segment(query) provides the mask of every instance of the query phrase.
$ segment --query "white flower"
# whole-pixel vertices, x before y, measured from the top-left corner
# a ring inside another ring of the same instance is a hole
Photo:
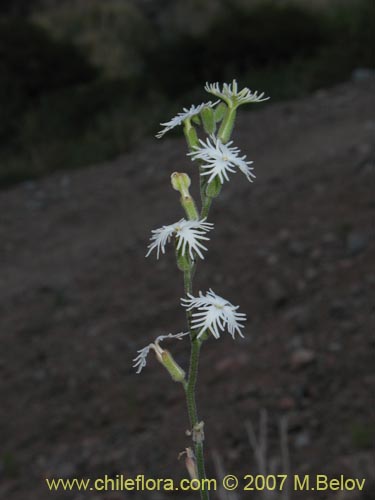
[[[192,312],[192,327],[200,330],[197,337],[201,337],[207,329],[209,330],[215,338],[219,338],[221,331],[227,330],[233,338],[237,332],[243,338],[241,330],[245,326],[240,323],[246,320],[246,315],[243,313],[236,312],[239,306],[235,306],[225,299],[217,295],[210,289],[205,295],[199,292],[199,297],[195,297],[189,293],[187,299],[181,299],[182,304],[188,310],[197,309],[198,312]]]
[[[193,105],[189,108],[183,108],[183,111],[179,113],[173,118],[170,121],[160,124],[165,127],[156,135],[157,138],[161,138],[167,132],[177,126],[181,125],[184,121],[193,117],[199,114],[203,109],[207,107],[211,108],[215,106],[218,101],[213,104],[210,100],[209,102],[201,104],[197,106]]]
[[[200,220],[189,220],[181,219],[180,221],[170,225],[164,226],[152,231],[151,242],[148,248],[147,257],[155,248],[157,252],[157,258],[159,258],[160,252],[165,253],[165,246],[170,240],[172,236],[175,236],[177,243],[177,250],[181,250],[182,255],[185,255],[186,249],[188,249],[189,254],[192,259],[194,258],[194,251],[202,260],[204,257],[201,250],[208,250],[201,242],[203,240],[209,240],[209,238],[204,235],[213,228],[213,224],[206,222],[206,218]]]
[[[157,356],[161,356],[163,349],[159,345],[160,342],[167,338],[175,338],[181,340],[185,336],[189,334],[189,332],[183,332],[176,334],[171,334],[159,336],[155,339],[155,341],[142,349],[137,351],[139,353],[137,357],[133,359],[134,364],[133,367],[137,369],[136,373],[139,374],[146,365],[147,363],[147,357],[149,353],[150,349],[154,350]]]
[[[215,177],[219,177],[221,184],[223,184],[225,180],[229,181],[228,173],[234,173],[236,167],[242,171],[248,180],[252,182],[252,178],[256,178],[253,172],[252,173],[253,167],[248,166],[254,162],[250,161],[246,161],[246,156],[239,157],[240,150],[236,147],[230,147],[233,142],[233,140],[224,145],[219,139],[212,135],[211,140],[206,138],[206,142],[200,139],[199,142],[201,147],[197,147],[195,151],[188,153],[188,156],[191,156],[193,161],[196,160],[202,160],[204,163],[200,166],[205,171],[201,173],[204,175],[209,176],[208,182],[211,182]]]
[[[224,83],[221,90],[219,83],[213,83],[209,84],[208,81],[205,86],[205,90],[215,96],[220,98],[225,101],[228,107],[232,108],[237,107],[242,104],[260,102],[265,101],[269,99],[269,97],[264,97],[265,93],[258,94],[258,91],[253,92],[247,87],[239,91],[238,90],[237,80],[233,80],[232,84]]]

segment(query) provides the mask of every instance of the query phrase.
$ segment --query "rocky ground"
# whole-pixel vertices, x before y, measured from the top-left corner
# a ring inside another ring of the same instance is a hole
[[[279,423],[288,421],[287,436],[291,473],[341,475],[367,479],[367,498],[374,498],[371,447],[374,436],[374,327],[373,304],[375,279],[373,238],[375,203],[371,144],[375,133],[374,84],[367,82],[348,83],[301,100],[276,104],[240,115],[235,141],[255,164],[257,179],[252,185],[237,173],[215,205],[210,219],[216,224],[205,262],[198,268],[196,290],[212,287],[248,314],[246,338],[234,341],[228,336],[204,344],[199,387],[200,413],[205,422],[208,476],[216,477],[218,454],[227,472],[240,476],[258,471],[246,429],[250,420],[257,430],[259,411],[268,411],[268,470],[280,470]],[[184,329],[184,313],[178,305],[182,292],[182,275],[175,270],[172,251],[159,261],[143,258],[150,230],[182,217],[175,192],[169,186],[169,174],[175,170],[188,170],[194,176],[194,167],[186,158],[182,139],[148,140],[135,151],[109,164],[67,174],[62,172],[36,182],[29,182],[0,194],[0,341],[0,497],[9,500],[42,500],[51,498],[119,500],[126,497],[159,500],[166,498],[197,498],[192,494],[140,493],[50,493],[45,486],[44,477],[95,477],[120,474],[184,478],[184,464],[176,458],[189,443],[183,393],[154,360],[139,377],[130,366],[136,351],[160,334]],[[185,341],[167,344],[179,361],[186,366],[188,353]],[[290,498],[354,498],[352,494],[304,492]]]

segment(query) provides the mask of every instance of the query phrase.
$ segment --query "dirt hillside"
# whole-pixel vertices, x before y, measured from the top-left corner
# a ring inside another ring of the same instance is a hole
[[[374,435],[374,328],[373,305],[375,280],[373,235],[375,207],[372,147],[375,130],[374,84],[369,81],[344,84],[301,100],[274,104],[239,115],[235,141],[254,163],[257,180],[250,185],[239,173],[225,186],[210,215],[215,227],[205,261],[198,267],[196,290],[211,288],[240,306],[249,315],[245,340],[234,341],[229,337],[207,342],[203,349],[199,396],[201,418],[205,420],[209,477],[216,475],[211,453],[214,449],[220,454],[228,473],[243,475],[257,470],[245,429],[246,420],[257,421],[260,409],[268,410],[270,462],[279,455],[278,424],[282,415],[288,415],[291,473],[345,474],[368,479],[368,499],[371,494],[371,445]],[[51,498],[121,500],[123,493],[50,493],[45,486],[44,477],[94,477],[119,474],[182,478],[186,473],[175,457],[189,444],[183,394],[153,360],[139,377],[130,366],[136,351],[160,334],[184,330],[184,313],[178,305],[182,292],[182,275],[175,270],[172,251],[159,261],[143,258],[151,229],[176,221],[182,214],[176,194],[168,185],[171,172],[186,170],[195,178],[194,166],[186,157],[183,139],[167,139],[150,139],[113,163],[67,173],[61,172],[37,182],[27,182],[0,195],[0,497],[9,500],[43,500]],[[187,364],[187,343],[167,344],[181,364]],[[156,493],[128,494],[129,498],[192,498],[196,496]],[[321,498],[304,492],[299,498]]]

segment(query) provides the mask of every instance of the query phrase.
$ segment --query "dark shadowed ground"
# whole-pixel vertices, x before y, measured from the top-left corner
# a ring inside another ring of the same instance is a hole
[[[200,413],[205,422],[209,477],[216,475],[211,452],[217,450],[228,473],[241,475],[258,471],[245,429],[247,419],[257,422],[260,409],[268,410],[270,463],[279,455],[278,424],[282,415],[288,415],[291,473],[316,473],[367,478],[369,499],[374,478],[371,446],[374,438],[374,327],[373,306],[375,278],[373,237],[375,206],[371,143],[375,133],[374,86],[370,81],[345,84],[302,100],[272,105],[263,110],[242,114],[238,122],[236,142],[255,164],[257,180],[251,185],[238,173],[217,201],[210,217],[216,226],[205,262],[198,267],[196,290],[212,288],[249,314],[245,340],[232,340],[229,336],[207,342],[203,350],[199,389]],[[184,313],[178,305],[182,292],[182,275],[175,270],[172,248],[159,262],[143,258],[150,230],[182,217],[176,193],[169,187],[169,175],[175,170],[186,170],[195,177],[194,165],[186,158],[183,140],[149,140],[134,151],[113,163],[67,174],[61,172],[36,182],[25,183],[0,195],[0,350],[0,498],[6,500],[87,499],[119,500],[123,498],[197,498],[187,494],[140,493],[136,494],[50,493],[45,486],[44,477],[97,477],[106,474],[144,475],[180,478],[186,474],[176,455],[191,443],[185,435],[187,421],[182,391],[153,359],[139,377],[130,366],[136,351],[160,334],[184,330]],[[184,342],[167,344],[178,360],[186,366],[189,346]],[[355,498],[337,493],[328,495],[305,492],[292,498]]]

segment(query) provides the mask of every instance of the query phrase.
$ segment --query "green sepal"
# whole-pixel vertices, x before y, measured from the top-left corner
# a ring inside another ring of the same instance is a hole
[[[194,150],[199,144],[198,136],[196,131],[194,127],[191,124],[190,120],[188,118],[184,123],[184,134],[188,145],[191,150]]]
[[[181,204],[185,211],[189,220],[197,220],[199,219],[199,215],[193,198],[189,195],[190,196],[182,196],[180,199]]]
[[[217,123],[221,121],[224,117],[226,113],[227,109],[227,105],[223,102],[222,102],[215,108],[214,113],[214,118],[216,122]]]
[[[178,269],[182,271],[183,272],[189,271],[191,265],[189,257],[186,253],[183,256],[180,249],[179,251],[176,247],[176,260]]]
[[[176,382],[185,383],[185,372],[176,362],[173,358],[169,351],[163,350],[162,354],[158,358],[163,365],[167,370],[171,376],[172,380]]]
[[[199,126],[201,124],[201,120],[199,116],[200,115],[194,115],[191,120],[192,120],[192,121],[194,124]]]
[[[213,198],[217,197],[220,193],[222,188],[222,184],[218,176],[216,176],[211,182],[207,184],[206,189],[206,195],[211,198]]]
[[[200,339],[197,339],[200,344],[201,344],[205,341],[209,339],[211,336],[210,332],[207,330],[198,338]]]
[[[230,140],[230,138],[233,130],[236,117],[236,108],[228,108],[220,127],[218,135],[218,137],[224,145],[226,143]]]
[[[201,116],[205,132],[210,135],[215,133],[216,129],[216,122],[214,112],[215,111],[211,108],[206,107],[208,108],[204,108],[201,112]]]

